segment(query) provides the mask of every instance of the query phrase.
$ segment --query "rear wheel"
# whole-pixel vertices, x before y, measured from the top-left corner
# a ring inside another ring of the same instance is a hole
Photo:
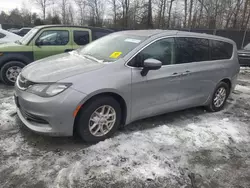
[[[1,69],[1,80],[7,85],[14,85],[16,80],[22,69],[25,65],[24,63],[17,61],[12,61],[5,63],[3,67]]]
[[[107,96],[103,97],[97,98],[96,99],[91,101],[87,103],[79,113],[76,123],[77,129],[78,134],[87,142],[96,142],[101,141],[112,136],[116,131],[119,126],[121,118],[121,110],[120,105],[114,98]]]
[[[208,111],[215,112],[220,111],[224,106],[228,97],[230,90],[230,89],[227,83],[223,82],[220,82],[216,88],[213,94],[212,99],[210,102],[210,104],[206,107]]]

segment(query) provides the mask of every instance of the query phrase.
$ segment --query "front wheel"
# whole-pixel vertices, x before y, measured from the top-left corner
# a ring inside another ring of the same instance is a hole
[[[9,62],[4,64],[4,65],[1,69],[1,80],[7,85],[14,85],[16,80],[22,69],[25,65],[24,63],[17,61],[11,61]]]
[[[114,98],[107,96],[102,96],[104,97],[96,98],[96,99],[89,102],[85,105],[84,104],[82,109],[79,113],[76,123],[77,129],[78,134],[87,142],[96,142],[101,141],[112,136],[116,131],[120,124],[121,116],[121,110],[120,105]]]
[[[209,105],[206,107],[208,111],[215,112],[222,110],[226,102],[227,98],[229,95],[230,89],[227,83],[223,82],[220,82],[217,86],[214,92],[211,100]]]

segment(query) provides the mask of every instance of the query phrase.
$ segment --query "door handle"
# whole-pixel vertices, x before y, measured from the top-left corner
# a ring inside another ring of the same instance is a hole
[[[172,77],[176,77],[180,76],[180,74],[176,72],[171,75],[169,76]]]
[[[190,74],[192,72],[188,71],[186,71],[180,75],[185,76],[186,76]]]

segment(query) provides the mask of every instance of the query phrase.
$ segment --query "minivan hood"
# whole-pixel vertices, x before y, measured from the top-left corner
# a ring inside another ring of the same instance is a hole
[[[23,69],[21,73],[23,77],[31,81],[36,83],[49,82],[56,82],[63,79],[79,74],[86,72],[92,71],[100,68],[104,66],[104,64],[91,60],[85,58],[81,56],[74,53],[64,53],[59,55],[51,56],[46,58],[32,63],[27,66]]]

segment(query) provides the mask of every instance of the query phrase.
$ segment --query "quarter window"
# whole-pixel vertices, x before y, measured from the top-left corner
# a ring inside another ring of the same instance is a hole
[[[68,44],[69,40],[69,33],[68,31],[60,30],[56,31],[48,30],[50,31],[45,31],[41,34],[37,40],[37,41],[39,44],[40,45],[56,45],[54,46],[64,45]]]
[[[143,66],[143,63],[146,59],[151,58],[156,59],[162,62],[162,65],[165,65],[174,64],[174,54],[175,46],[174,39],[172,38],[165,38],[167,39],[162,39],[155,42],[144,49],[139,53],[135,56],[129,64],[130,65],[135,67],[139,67]]]
[[[229,43],[220,41],[212,40],[211,41],[211,59],[213,60],[230,59],[232,55],[233,49],[233,45]]]
[[[74,36],[74,42],[78,45],[85,45],[89,43],[89,32],[87,31],[75,31],[73,32]]]
[[[0,33],[0,38],[4,38],[6,35],[2,33]]]
[[[176,64],[188,63],[192,62],[207,61],[210,59],[209,56],[209,41],[206,39],[199,38],[183,37],[177,37],[176,40],[177,45],[176,46]]]

